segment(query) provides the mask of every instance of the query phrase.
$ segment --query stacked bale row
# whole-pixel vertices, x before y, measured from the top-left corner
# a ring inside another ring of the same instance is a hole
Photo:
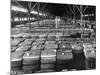
[[[90,56],[86,56],[89,55],[89,51],[95,49],[95,48],[90,47],[89,50],[86,48],[84,44],[80,43],[81,41],[78,37],[78,39],[69,38],[69,37],[68,33],[63,33],[65,34],[58,32],[60,33],[55,33],[51,32],[53,33],[29,33],[31,34],[26,33],[26,34],[24,33],[13,36],[13,39],[11,41],[11,66],[13,70],[18,71],[24,71],[24,73],[28,73],[39,72],[37,71],[41,72],[56,71],[61,71],[66,69],[68,70],[75,69],[80,70],[87,69],[86,66],[91,69],[91,68],[95,68],[94,60],[95,56],[95,51],[93,56],[93,52],[90,53]],[[92,64],[92,67],[89,65],[86,64]],[[74,43],[77,41],[79,41],[79,43]],[[90,58],[93,57],[93,59]],[[93,49],[90,49],[91,48]]]

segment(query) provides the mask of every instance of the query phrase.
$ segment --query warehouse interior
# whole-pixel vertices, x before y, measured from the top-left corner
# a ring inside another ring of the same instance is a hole
[[[87,70],[92,70],[96,69],[96,6],[88,5],[65,4],[52,3],[27,1],[13,0],[11,0],[11,73],[24,74],[38,73],[49,72],[55,72],[68,71]]]

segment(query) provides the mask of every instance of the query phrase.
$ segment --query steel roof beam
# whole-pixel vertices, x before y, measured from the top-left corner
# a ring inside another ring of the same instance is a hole
[[[76,5],[77,8],[80,13],[81,15],[82,13],[79,7]]]
[[[83,11],[84,14],[85,10],[89,7],[87,5]]]
[[[36,6],[38,3],[37,1],[35,4],[31,9],[32,12],[33,10]]]
[[[19,7],[24,8],[19,2],[15,1]]]
[[[31,31],[31,25],[30,16],[31,6],[31,2],[29,2],[28,5],[29,9],[28,7],[29,11],[28,9],[28,15],[29,21],[28,19],[29,23],[29,31]]]
[[[68,6],[71,12],[74,14],[74,13],[70,6]]]

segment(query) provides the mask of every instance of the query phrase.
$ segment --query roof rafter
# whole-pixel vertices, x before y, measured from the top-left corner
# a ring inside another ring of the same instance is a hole
[[[19,2],[15,1],[18,6],[22,8],[24,8]]]
[[[83,11],[84,14],[85,10],[89,7],[87,5]]]
[[[31,9],[32,12],[33,10],[36,6],[38,3],[37,1],[35,4]]]
[[[74,14],[74,13],[70,6],[68,5],[69,8],[72,13]]]

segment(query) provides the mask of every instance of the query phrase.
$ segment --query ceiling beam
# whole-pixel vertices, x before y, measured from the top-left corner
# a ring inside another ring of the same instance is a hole
[[[41,10],[42,12],[44,10],[47,4],[44,4]]]
[[[37,1],[31,9],[32,12],[33,10],[36,6],[38,3]]]
[[[83,11],[84,14],[85,10],[89,7],[87,5]]]
[[[15,1],[18,6],[22,8],[24,8],[19,2]]]
[[[82,13],[79,7],[76,5],[77,8],[80,13],[81,15]]]
[[[29,11],[31,11],[31,2],[29,2],[28,5],[29,9],[28,7]]]
[[[74,13],[70,6],[68,5],[69,8],[72,13],[74,14]]]

